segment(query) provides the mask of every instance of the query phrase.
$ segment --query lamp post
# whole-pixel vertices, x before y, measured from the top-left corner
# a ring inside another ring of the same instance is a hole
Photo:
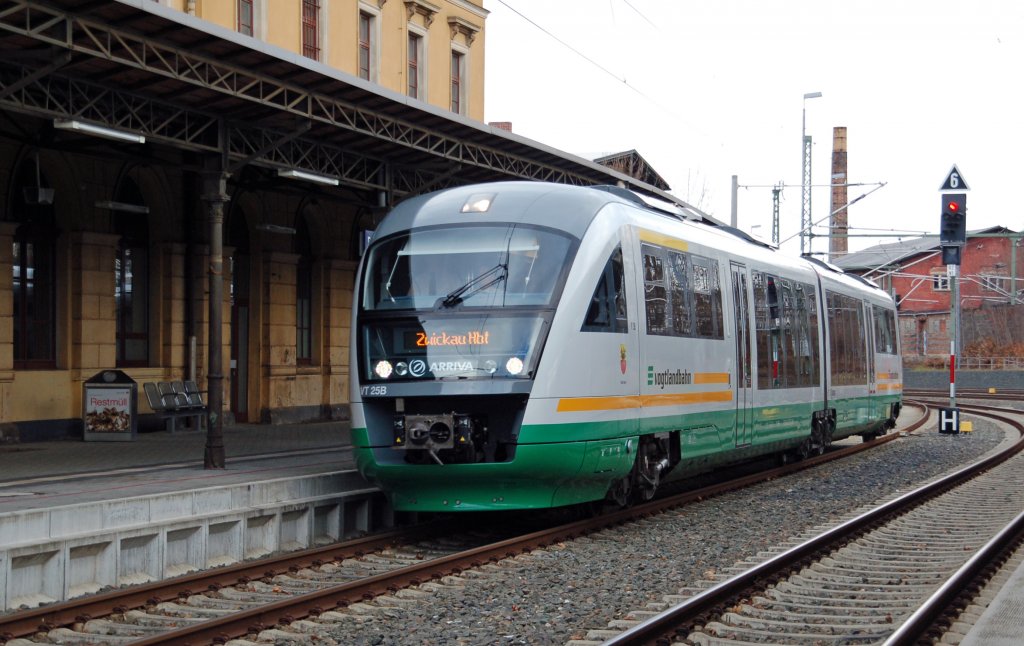
[[[810,251],[809,237],[811,226],[811,148],[812,138],[806,134],[806,99],[821,98],[822,92],[812,92],[803,94],[802,127],[802,190],[800,236],[800,248],[801,254]]]

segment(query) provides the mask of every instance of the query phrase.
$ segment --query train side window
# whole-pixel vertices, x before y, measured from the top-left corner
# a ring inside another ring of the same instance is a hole
[[[643,245],[644,282],[646,319],[647,333],[653,335],[668,335],[668,295],[665,285],[665,264],[659,249],[651,245]]]
[[[779,314],[777,278],[771,275],[755,271],[753,277],[755,316],[755,335],[757,354],[757,380],[759,389],[770,389],[778,386],[779,332]]]
[[[799,385],[798,374],[797,345],[797,312],[792,281],[783,278],[780,282],[781,290],[781,321],[780,332],[781,350],[779,354],[779,386],[784,387],[795,387]]]
[[[873,307],[874,321],[875,344],[877,353],[890,354],[896,354],[895,327],[895,318],[892,311],[879,307]]]
[[[694,255],[691,257],[693,278],[692,284],[696,319],[696,336],[703,338],[724,339],[724,332],[722,320],[722,302],[717,260]]]
[[[666,254],[668,258],[669,297],[671,317],[671,327],[669,335],[685,337],[693,335],[693,318],[692,314],[693,306],[693,290],[690,278],[690,260],[687,254],[679,252],[670,251]]]
[[[831,367],[830,374],[835,385],[867,384],[867,357],[866,352],[862,301],[849,296],[829,292],[827,296],[828,302],[828,317],[830,334]]]
[[[807,385],[814,385],[818,383],[820,368],[820,355],[818,351],[819,340],[818,333],[818,311],[814,286],[804,283],[803,289],[806,306],[807,338],[809,349],[810,361]]]
[[[626,333],[628,326],[624,272],[621,248],[616,246],[603,270],[592,297],[581,331],[592,332]]]

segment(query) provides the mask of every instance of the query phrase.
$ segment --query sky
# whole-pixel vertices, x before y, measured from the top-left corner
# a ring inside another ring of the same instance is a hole
[[[770,241],[773,185],[782,182],[780,229],[783,249],[799,252],[802,158],[802,115],[806,110],[806,131],[812,138],[812,219],[816,222],[829,214],[833,127],[847,127],[849,182],[866,184],[847,188],[851,200],[886,183],[849,207],[850,234],[876,234],[849,238],[850,251],[900,239],[877,234],[903,234],[909,238],[938,231],[942,184],[955,164],[967,184],[968,230],[997,226],[1024,230],[1024,45],[1024,2],[1015,0],[651,0],[483,0],[489,14],[486,24],[485,121],[511,121],[514,133],[584,158],[635,148],[671,186],[671,193],[723,221],[730,220],[732,175],[738,176],[738,226]],[[827,240],[816,238],[812,251],[827,251]],[[821,98],[802,98],[819,91]]]

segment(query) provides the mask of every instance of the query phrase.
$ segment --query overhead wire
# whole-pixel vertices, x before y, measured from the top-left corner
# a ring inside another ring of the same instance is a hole
[[[622,0],[623,3],[631,9],[652,27],[659,32],[660,30],[657,25],[638,9],[628,0]]]
[[[627,79],[616,74],[556,35],[511,5],[505,0],[496,0],[502,5],[558,43],[607,75],[622,84],[642,98],[649,102],[681,122],[686,123],[695,133],[704,134],[692,124],[672,110],[630,83]],[[636,11],[635,7],[631,7]]]

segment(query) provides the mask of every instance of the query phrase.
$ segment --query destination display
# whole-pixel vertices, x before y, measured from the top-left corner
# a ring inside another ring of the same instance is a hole
[[[534,351],[545,319],[540,316],[477,316],[461,318],[440,316],[435,319],[429,317],[368,323],[363,326],[363,371],[367,378],[382,380],[408,379],[521,377],[528,376],[534,362]]]

